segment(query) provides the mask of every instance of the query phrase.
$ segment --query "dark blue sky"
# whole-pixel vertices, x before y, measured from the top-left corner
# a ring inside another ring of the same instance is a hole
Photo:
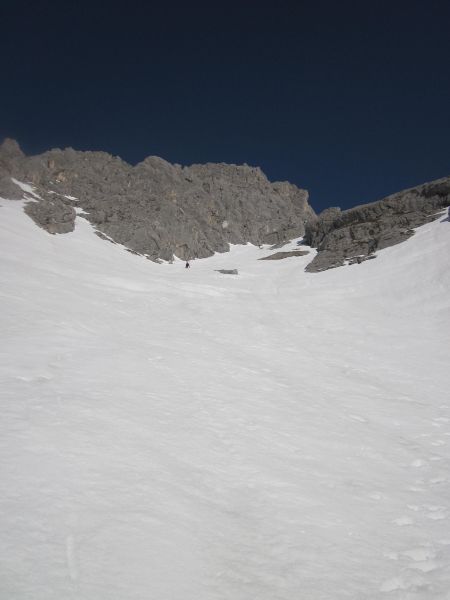
[[[117,7],[108,2],[56,2],[16,0],[0,6],[1,38],[0,136],[16,137],[27,153],[37,153],[53,147],[106,150],[135,164],[151,153],[180,164],[223,161],[261,166],[271,180],[288,180],[310,190],[312,206],[318,211],[332,204],[347,207],[376,199],[404,188],[450,174],[450,5],[445,1],[375,2],[265,2],[184,3],[123,2]]]

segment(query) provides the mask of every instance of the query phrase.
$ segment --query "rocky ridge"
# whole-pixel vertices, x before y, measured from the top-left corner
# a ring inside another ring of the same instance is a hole
[[[306,266],[306,271],[316,272],[348,264],[360,263],[365,260],[375,258],[376,251],[402,242],[414,234],[413,229],[436,218],[436,214],[450,204],[450,176],[396,193],[376,202],[359,206],[343,211],[338,208],[328,208],[307,224],[304,242],[318,250],[317,256]]]
[[[25,156],[16,141],[7,139],[0,147],[0,196],[13,199],[25,198],[29,200],[25,210],[36,223],[51,233],[65,233],[73,231],[77,207],[96,228],[100,236],[125,246],[132,251],[144,255],[153,260],[171,260],[175,255],[183,259],[200,258],[228,250],[231,243],[276,244],[304,234],[305,224],[316,216],[308,201],[308,192],[286,182],[271,183],[260,169],[245,165],[209,164],[186,167],[172,164],[158,157],[149,157],[135,166],[104,152],[80,152],[70,148],[63,150],[55,149],[36,156]],[[12,179],[32,184],[35,195],[26,194]]]
[[[0,197],[28,200],[24,210],[39,225],[51,233],[67,233],[73,230],[77,211],[82,213],[94,226],[99,236],[111,242],[121,243],[131,252],[144,255],[153,260],[171,260],[175,255],[182,259],[203,258],[229,249],[229,244],[270,244],[277,248],[290,239],[304,235],[304,242],[319,251],[305,269],[310,272],[317,272],[347,264],[359,263],[376,257],[376,251],[401,242],[413,235],[413,229],[435,218],[436,213],[450,204],[450,177],[424,184],[389,196],[381,200],[342,211],[338,208],[329,208],[317,216],[308,203],[308,192],[286,182],[270,183],[260,168],[211,163],[186,167],[171,164],[159,157],[151,156],[135,166],[104,152],[81,152],[68,148],[64,150],[55,149],[36,156],[25,156],[16,141],[8,139],[0,146]],[[297,250],[293,253],[279,253],[264,258],[272,260],[305,253]]]

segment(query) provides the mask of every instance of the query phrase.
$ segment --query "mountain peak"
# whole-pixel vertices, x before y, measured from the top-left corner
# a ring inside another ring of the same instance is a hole
[[[23,157],[25,156],[23,152],[20,147],[19,143],[14,139],[6,137],[0,146],[0,153],[12,157]]]

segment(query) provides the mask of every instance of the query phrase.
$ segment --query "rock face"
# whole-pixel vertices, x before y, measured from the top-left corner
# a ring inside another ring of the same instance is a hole
[[[149,157],[134,167],[104,152],[81,152],[70,149],[49,151],[37,156],[26,157],[14,141],[6,140],[0,148],[0,196],[11,198],[23,198],[23,192],[11,183],[11,177],[32,184],[40,198],[32,197],[26,211],[40,226],[53,233],[72,231],[75,217],[74,206],[82,208],[86,217],[101,234],[137,253],[143,254],[154,260],[160,259],[171,260],[175,255],[184,260],[212,255],[215,251],[228,251],[230,243],[275,244],[304,234],[306,222],[316,217],[308,202],[308,193],[287,182],[271,183],[259,168],[222,164],[193,165],[189,167],[173,165],[157,157]]]
[[[374,203],[363,205],[344,211],[337,208],[331,208],[324,211],[318,217],[307,224],[304,242],[318,249],[318,253],[312,262],[307,265],[306,271],[316,272],[348,264],[359,263],[375,256],[375,251],[400,243],[414,234],[413,229],[434,219],[437,212],[450,205],[450,177],[449,177],[400,192]]]
[[[76,211],[57,197],[51,198],[42,198],[41,200],[29,202],[25,207],[25,212],[40,226],[45,229],[50,233],[55,234],[69,233],[74,230]]]

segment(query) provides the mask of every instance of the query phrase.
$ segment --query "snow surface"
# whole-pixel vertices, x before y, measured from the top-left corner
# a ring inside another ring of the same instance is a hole
[[[53,236],[38,228],[23,212],[21,202],[0,200],[1,448],[0,597],[10,600],[231,600],[450,599],[450,372],[448,361],[450,322],[450,224],[444,216],[422,228],[407,242],[380,252],[376,260],[313,275],[302,271],[312,255],[276,261],[257,261],[271,251],[250,246],[232,247],[232,252],[193,262],[189,271],[181,261],[158,265],[98,238],[89,223],[78,215],[74,233]],[[226,276],[214,270],[239,268],[239,276]]]

